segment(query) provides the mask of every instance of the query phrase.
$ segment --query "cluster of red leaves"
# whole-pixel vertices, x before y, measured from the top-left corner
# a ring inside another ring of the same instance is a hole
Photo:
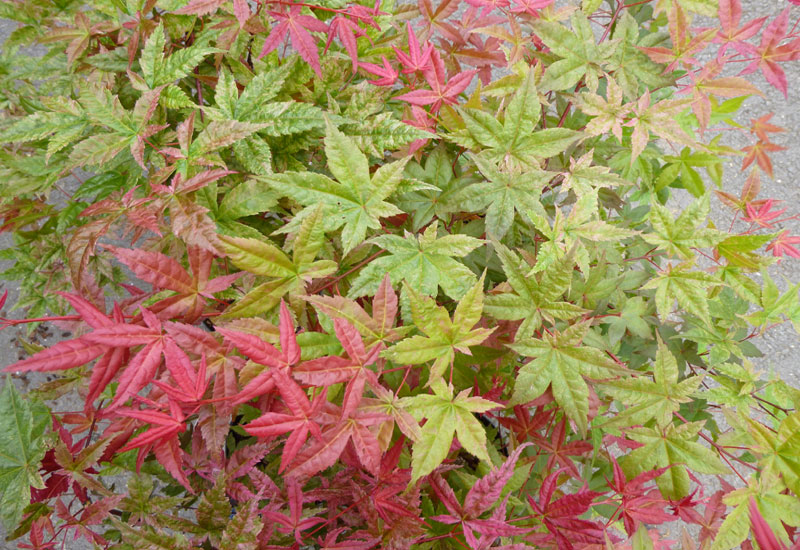
[[[15,371],[51,371],[69,369],[99,357],[92,370],[84,411],[63,416],[76,433],[106,425],[90,445],[91,434],[77,441],[58,420],[54,426],[63,442],[48,454],[42,466],[46,487],[33,493],[35,503],[56,499],[57,514],[76,535],[101,545],[107,542],[91,529],[122,497],[110,495],[94,477],[97,463],[130,450],[138,450],[138,466],[151,454],[188,492],[196,492],[201,479],[215,480],[224,471],[230,476],[229,497],[244,501],[259,500],[269,503],[259,510],[267,526],[258,536],[265,544],[276,533],[292,536],[299,547],[324,528],[328,547],[373,548],[381,541],[404,548],[404,541],[422,541],[424,520],[459,526],[450,536],[462,535],[471,548],[522,548],[518,545],[494,546],[498,537],[523,536],[531,543],[565,550],[604,542],[613,519],[622,518],[629,533],[640,523],[654,524],[678,520],[651,482],[666,469],[649,472],[628,482],[617,465],[605,501],[597,500],[605,494],[585,489],[557,496],[559,486],[580,475],[572,458],[586,455],[594,447],[582,439],[567,441],[565,419],[554,423],[556,410],[549,394],[498,419],[520,442],[502,466],[490,472],[469,489],[462,504],[444,477],[455,466],[448,461],[427,478],[428,498],[434,498],[444,509],[426,519],[421,508],[421,485],[409,492],[410,470],[398,467],[400,457],[410,442],[404,435],[392,444],[389,438],[395,424],[414,437],[415,420],[392,406],[394,395],[382,382],[381,341],[368,346],[350,321],[335,317],[333,328],[344,353],[304,360],[288,306],[281,304],[276,346],[258,336],[263,322],[248,326],[239,322],[211,333],[176,319],[203,315],[208,287],[220,291],[235,281],[231,275],[211,280],[198,262],[205,254],[195,251],[194,278],[171,258],[155,252],[113,248],[116,257],[158,289],[172,289],[175,294],[146,308],[139,305],[140,316],[125,314],[137,304],[116,305],[110,316],[77,295],[63,294],[92,331],[44,350],[10,368]],[[519,525],[508,505],[510,494],[502,491],[519,467],[531,469],[536,459],[521,455],[532,443],[547,458],[538,498],[527,497],[538,526]],[[259,442],[228,454],[224,441],[238,406],[253,402],[260,413],[242,427]],[[397,314],[398,298],[386,277],[372,303],[373,315],[391,328]],[[351,529],[352,521],[341,523],[335,515],[308,515],[306,503],[326,501],[331,511],[355,508],[363,529]],[[606,523],[581,519],[594,504],[616,501],[619,511]],[[269,454],[279,451],[283,488],[256,467]],[[303,487],[314,476],[338,462],[345,467],[317,488],[305,493]],[[84,505],[76,517],[62,499],[71,488]],[[191,455],[182,449],[181,436],[195,420]],[[329,387],[344,384],[341,406],[326,399]],[[114,400],[96,402],[111,381],[118,382]],[[87,487],[108,496],[94,503],[87,497]],[[44,549],[40,525],[31,540]],[[247,368],[234,349],[250,360]],[[377,399],[365,396],[367,387]]]

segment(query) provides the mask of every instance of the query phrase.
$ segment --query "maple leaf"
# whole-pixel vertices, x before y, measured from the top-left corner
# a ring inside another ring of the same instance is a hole
[[[420,478],[433,472],[446,458],[451,446],[453,437],[457,436],[460,443],[464,449],[487,463],[491,463],[486,448],[486,436],[483,426],[472,414],[486,412],[500,405],[479,397],[469,397],[470,389],[464,390],[455,395],[453,387],[439,377],[430,384],[433,394],[422,394],[400,399],[400,405],[407,410],[418,420],[427,419],[421,430],[421,438],[412,445],[412,475],[410,483],[412,485]]]
[[[222,247],[234,265],[249,272],[273,279],[255,287],[224,312],[225,317],[239,317],[260,314],[270,310],[277,305],[285,294],[304,294],[306,284],[317,278],[325,277],[336,270],[336,263],[329,260],[314,261],[324,243],[323,207],[309,209],[309,214],[301,223],[293,243],[292,258],[273,244],[261,239],[233,237],[223,235],[219,237]]]
[[[446,220],[448,216],[459,210],[458,201],[462,183],[465,178],[456,176],[453,169],[453,161],[447,153],[444,147],[440,145],[427,155],[423,165],[412,161],[407,164],[406,174],[424,183],[426,187],[401,195],[398,200],[398,205],[403,209],[411,213],[412,231],[417,231],[429,223],[435,217]]]
[[[372,63],[360,62],[358,65],[370,73],[382,77],[378,79],[369,81],[372,84],[376,86],[393,86],[397,80],[399,75],[399,72],[391,66],[385,56],[382,56],[382,65],[377,65]]]
[[[666,140],[682,144],[697,149],[703,150],[704,148],[685,132],[676,121],[677,116],[691,100],[662,100],[652,104],[649,89],[632,107],[632,113],[631,120],[623,125],[633,127],[633,132],[631,136],[631,163],[639,156],[649,142],[651,132]]]
[[[406,22],[406,28],[408,37],[407,42],[409,53],[407,54],[395,46],[393,47],[398,61],[403,65],[402,74],[408,74],[428,70],[430,66],[431,56],[434,49],[434,45],[426,43],[423,50],[415,33],[414,32],[410,22]]]
[[[286,477],[286,490],[288,498],[289,510],[289,516],[267,510],[263,513],[264,517],[269,519],[278,524],[278,531],[284,533],[293,533],[297,544],[304,545],[302,531],[325,522],[325,519],[320,517],[303,517],[302,511],[303,505],[303,492],[300,484],[294,477]]]
[[[288,34],[293,47],[299,54],[314,70],[318,77],[322,79],[322,73],[316,41],[309,32],[319,32],[323,33],[328,31],[328,25],[312,16],[302,14],[302,6],[298,4],[289,5],[287,12],[268,12],[280,22],[272,28],[264,43],[258,58],[261,58],[278,47]]]
[[[370,242],[389,251],[391,255],[378,258],[367,265],[353,282],[348,295],[354,298],[374,293],[387,273],[394,285],[405,279],[410,286],[424,295],[435,296],[440,286],[448,296],[457,300],[462,298],[477,279],[472,271],[452,257],[463,257],[479,246],[484,241],[465,235],[447,235],[437,238],[438,230],[438,223],[433,223],[427,227],[421,236],[415,236],[407,232],[404,238],[394,235],[383,235],[373,238]]]
[[[310,172],[287,172],[266,177],[267,181],[279,192],[306,206],[283,231],[289,231],[315,211],[319,204],[323,205],[325,231],[333,231],[343,226],[341,238],[345,254],[364,241],[368,229],[381,229],[380,218],[402,214],[401,210],[385,200],[393,193],[400,182],[407,159],[384,164],[370,177],[368,159],[358,148],[355,143],[336,128],[330,121],[326,119],[325,153],[328,167],[338,182],[321,174]]]
[[[567,494],[553,501],[553,496],[557,487],[557,479],[563,470],[557,470],[545,478],[541,483],[538,502],[531,496],[527,497],[528,503],[547,529],[549,533],[543,537],[534,535],[525,538],[532,541],[543,542],[554,539],[559,550],[570,550],[574,547],[573,542],[588,544],[602,544],[605,540],[604,529],[597,523],[577,518],[589,510],[595,498],[601,494],[590,490],[585,486],[575,493]]]
[[[755,134],[760,141],[769,141],[767,133],[775,133],[786,132],[785,128],[774,125],[768,122],[774,115],[774,113],[768,113],[756,119],[751,119],[751,133]]]
[[[710,122],[712,107],[710,95],[721,97],[737,97],[755,94],[763,96],[762,92],[743,78],[737,77],[717,77],[723,69],[724,61],[717,60],[708,63],[699,71],[690,72],[689,75],[692,80],[692,84],[679,89],[677,93],[686,93],[691,91],[693,98],[692,109],[700,124],[701,133],[705,130]]]
[[[593,446],[589,442],[578,440],[566,443],[567,427],[567,421],[563,417],[554,427],[549,437],[542,437],[534,433],[534,439],[543,452],[548,455],[547,467],[550,471],[554,465],[558,464],[560,469],[565,469],[571,474],[577,477],[581,477],[574,463],[568,456],[581,456],[585,455],[593,450]]]
[[[759,167],[769,176],[773,178],[773,166],[769,155],[773,152],[784,150],[787,148],[773,143],[766,140],[761,139],[753,145],[744,147],[742,151],[747,153],[742,163],[742,171],[749,166],[755,161]]]
[[[681,403],[689,402],[702,381],[701,376],[692,376],[679,381],[679,373],[677,361],[659,337],[656,359],[653,369],[653,381],[640,376],[603,382],[601,386],[607,393],[627,405],[625,409],[602,424],[606,426],[623,427],[637,425],[644,425],[653,418],[660,427],[672,422],[673,413],[678,412]]]
[[[800,237],[796,236],[790,236],[788,230],[784,230],[779,234],[777,238],[766,247],[766,251],[772,251],[773,256],[780,258],[785,255],[795,258],[800,258],[800,251],[792,245],[800,244]]]
[[[800,466],[794,453],[800,443],[800,414],[794,413],[782,419],[776,434],[749,420],[749,431],[754,441],[753,450],[759,457],[759,462],[765,473],[780,472],[786,486],[796,493],[800,492]]]
[[[112,325],[98,328],[83,337],[89,342],[107,346],[129,347],[145,346],[132,357],[121,374],[115,396],[107,410],[115,409],[121,405],[130,397],[136,394],[154,379],[157,371],[161,364],[165,341],[161,322],[153,313],[144,308],[140,308],[145,326],[122,323],[116,323]]]
[[[431,516],[431,519],[450,525],[460,523],[468,544],[475,549],[487,548],[498,536],[507,537],[528,533],[529,529],[509,525],[506,520],[506,507],[509,495],[504,498],[489,519],[479,519],[481,515],[497,503],[500,498],[503,489],[514,473],[514,467],[521,453],[531,443],[526,443],[518,447],[499,468],[494,469],[473,484],[466,496],[462,507],[448,484],[437,474],[431,475],[431,487],[450,513],[446,515]],[[483,536],[479,539],[474,535],[475,531]]]
[[[627,106],[623,106],[623,91],[615,79],[609,75],[607,79],[606,98],[592,92],[584,91],[579,94],[577,104],[581,111],[592,117],[585,129],[586,133],[592,136],[603,135],[610,131],[621,144],[623,139],[623,123],[628,110]]]
[[[767,199],[759,204],[757,209],[751,202],[745,205],[746,214],[743,218],[746,222],[756,224],[763,228],[772,229],[773,225],[771,222],[777,218],[787,210],[785,208],[777,211],[771,211],[773,206],[777,201],[773,199]]]
[[[495,329],[483,328],[472,329],[480,320],[483,309],[483,292],[484,276],[461,298],[454,312],[452,322],[445,308],[437,306],[434,300],[419,294],[407,284],[404,289],[408,296],[413,323],[427,336],[415,335],[398,343],[382,354],[395,363],[404,364],[419,364],[434,360],[430,368],[428,385],[435,379],[441,377],[449,366],[452,370],[456,352],[471,355],[469,347],[482,343]]]
[[[674,516],[666,512],[667,501],[663,499],[658,489],[644,487],[650,482],[662,475],[670,468],[669,466],[644,472],[629,481],[625,475],[616,458],[612,457],[613,475],[613,481],[609,481],[608,485],[620,498],[620,504],[617,512],[623,521],[626,531],[629,536],[635,532],[640,523],[651,524],[659,524],[675,520]]]
[[[399,95],[394,98],[408,103],[415,106],[430,106],[431,112],[436,114],[443,105],[453,105],[457,103],[457,98],[469,85],[478,70],[461,71],[447,79],[444,63],[437,49],[431,49],[430,65],[422,71],[430,89],[418,89]]]
[[[461,108],[459,111],[467,128],[455,137],[460,144],[471,148],[480,145],[485,149],[479,155],[488,161],[478,167],[482,171],[492,165],[488,163],[509,164],[522,168],[523,173],[532,168],[538,168],[540,160],[555,156],[564,151],[581,136],[580,132],[564,128],[550,128],[534,131],[540,119],[541,109],[538,93],[534,83],[534,71],[528,69],[523,81],[506,108],[502,124],[489,114],[477,109]],[[531,175],[541,180],[547,173],[535,172]]]
[[[0,518],[4,527],[10,531],[16,526],[22,517],[23,509],[30,503],[31,487],[38,489],[44,488],[44,484],[38,472],[39,465],[45,454],[45,433],[51,423],[49,410],[41,402],[24,400],[16,388],[10,376],[7,376],[0,396],[0,450],[0,496]]]
[[[621,465],[626,474],[636,476],[644,472],[657,468],[670,467],[667,471],[657,478],[657,483],[663,495],[668,498],[679,499],[689,494],[690,479],[686,467],[698,473],[721,474],[729,471],[715,451],[704,446],[696,441],[699,433],[703,428],[704,422],[691,422],[679,425],[669,424],[664,427],[652,428],[641,427],[628,429],[625,433],[630,440],[645,444],[625,456]]]
[[[665,319],[671,314],[675,299],[687,312],[695,315],[708,325],[710,324],[710,314],[707,299],[707,291],[708,287],[720,284],[718,278],[702,271],[690,271],[694,264],[694,259],[677,265],[670,265],[642,287],[644,289],[656,289],[656,308],[660,318]]]
[[[531,415],[528,407],[521,405],[516,405],[512,407],[514,413],[513,417],[499,417],[498,420],[501,425],[514,432],[517,441],[526,441],[531,438],[535,439],[540,437],[539,431],[546,426],[547,426],[555,413],[555,409],[544,410],[540,405],[535,409],[535,413]]]
[[[560,332],[544,333],[541,339],[518,339],[509,347],[520,354],[534,359],[522,366],[517,376],[511,403],[518,404],[531,401],[542,394],[550,386],[555,400],[569,418],[576,424],[583,435],[588,430],[589,390],[584,378],[601,379],[617,373],[626,373],[609,357],[599,349],[580,344],[591,328],[585,323],[578,323]]]
[[[357,38],[361,36],[366,36],[365,31],[359,27],[357,23],[347,17],[337,16],[329,23],[328,34],[325,50],[327,50],[335,36],[338,36],[340,41],[344,46],[351,59],[352,65],[352,72],[355,73],[359,65],[358,56]]]
[[[177,439],[178,434],[182,433],[186,428],[185,418],[180,408],[174,402],[170,401],[170,414],[152,410],[118,409],[117,413],[124,416],[137,419],[157,427],[153,427],[140,434],[126,444],[119,452],[124,452],[134,449],[155,446],[156,443],[168,445],[170,440]]]
[[[668,63],[663,72],[668,73],[674,71],[679,64],[688,67],[699,64],[698,60],[693,55],[705,49],[707,44],[718,31],[714,29],[708,29],[693,37],[689,31],[686,14],[679,2],[674,2],[668,15],[670,36],[672,44],[672,48],[654,47],[640,47],[639,49],[644,52],[656,63]]]
[[[391,342],[399,339],[404,329],[394,327],[398,306],[398,298],[392,287],[390,277],[386,274],[376,292],[372,302],[372,310],[371,315],[366,312],[359,303],[341,296],[324,296],[316,295],[303,297],[305,300],[311,303],[320,311],[331,317],[343,319],[354,326],[364,339],[365,345],[370,345],[376,342]]]
[[[596,91],[598,76],[604,72],[601,68],[614,52],[615,46],[609,42],[598,43],[587,17],[582,11],[575,11],[570,19],[572,30],[561,24],[539,18],[534,20],[533,25],[537,37],[549,48],[551,53],[561,58],[550,64],[545,72],[540,85],[541,90],[545,92],[571,89],[583,79],[587,81],[589,90]]]
[[[303,478],[309,477],[335,464],[350,442],[360,462],[368,472],[375,475],[379,472],[381,451],[379,442],[370,428],[375,425],[383,423],[387,418],[383,413],[364,411],[357,409],[337,423],[332,424],[322,432],[322,436],[306,447],[298,454],[291,468],[285,475]]]
[[[749,503],[749,516],[751,525],[751,529],[755,540],[758,544],[758,548],[765,550],[786,550],[788,546],[779,541],[759,510],[755,499],[751,497]]]
[[[793,543],[787,531],[789,526],[797,526],[800,522],[800,510],[797,505],[797,498],[793,495],[781,494],[785,486],[776,478],[760,480],[751,480],[748,486],[728,492],[723,498],[724,504],[735,508],[727,513],[711,546],[715,550],[727,550],[739,546],[752,530],[754,535],[762,536],[766,534],[761,530],[768,527],[781,544],[788,546]],[[758,522],[751,524],[750,517],[751,499],[767,525]]]
[[[171,338],[165,339],[164,350],[165,366],[178,386],[177,389],[158,380],[153,380],[153,384],[159,387],[175,402],[183,404],[196,404],[200,403],[208,387],[209,381],[206,376],[207,372],[207,365],[205,354],[202,355],[199,368],[195,369],[186,353],[176,345]]]
[[[710,194],[704,194],[701,198],[695,201],[680,214],[678,218],[674,218],[669,210],[656,202],[652,203],[648,218],[653,228],[653,232],[643,233],[642,238],[648,243],[658,247],[671,255],[687,260],[696,257],[692,248],[701,248],[715,246],[727,238],[725,234],[716,230],[702,227],[710,212]]]
[[[539,280],[530,276],[530,268],[512,251],[499,243],[493,243],[500,259],[510,287],[515,292],[493,293],[486,297],[485,311],[491,316],[500,320],[523,320],[516,333],[520,339],[530,336],[541,324],[544,319],[552,323],[554,319],[571,319],[580,315],[582,308],[562,300],[563,295],[570,285],[574,266],[571,255],[566,256],[543,272]]]
[[[334,319],[334,329],[337,337],[349,358],[337,357],[325,357],[304,362],[293,369],[292,375],[304,383],[316,386],[328,386],[347,381],[342,404],[342,416],[346,417],[353,413],[359,405],[367,382],[372,387],[379,386],[376,374],[367,367],[375,363],[384,345],[379,342],[366,349],[360,335],[353,325],[342,319]]]
[[[209,280],[213,258],[212,254],[198,247],[188,247],[188,257],[194,276],[190,275],[175,259],[157,252],[151,252],[139,249],[132,249],[104,246],[141,279],[151,284],[157,289],[174,291],[176,295],[159,301],[150,306],[149,310],[166,318],[182,316],[186,322],[191,324],[199,318],[205,306],[205,298],[213,298],[214,294],[227,289],[242,274],[225,275]]]
[[[166,46],[166,37],[163,22],[159,22],[158,26],[153,30],[145,44],[140,57],[140,64],[145,83],[151,90],[186,77],[207,55],[220,51],[215,48],[210,47],[202,41],[198,41],[190,47],[177,49],[171,56],[165,58],[164,53]],[[188,9],[193,4],[204,2],[208,4],[210,0],[196,0],[183,9]],[[220,0],[211,0],[211,3],[220,4]],[[216,6],[211,9],[216,10]]]
[[[756,35],[763,25],[767,18],[763,17],[751,20],[740,27],[742,12],[742,8],[740,0],[720,0],[718,7],[718,14],[720,22],[720,30],[712,42],[722,44],[718,52],[718,58],[722,58],[729,47],[733,46],[740,53],[745,54],[744,48],[742,48],[741,43]]]
[[[256,363],[268,367],[255,376],[234,398],[237,403],[243,403],[255,397],[272,392],[276,386],[287,404],[292,401],[296,401],[294,407],[298,410],[303,407],[303,400],[297,392],[302,391],[288,376],[288,369],[300,361],[301,351],[298,344],[291,315],[285,303],[281,299],[280,304],[280,351],[271,344],[254,335],[220,327],[216,329],[220,334],[243,354]]]
[[[756,58],[739,73],[748,74],[760,69],[767,82],[788,97],[788,83],[785,71],[777,64],[795,59],[800,52],[800,39],[796,39],[787,44],[781,45],[789,30],[788,25],[790,8],[785,8],[780,15],[767,25],[763,32],[760,44],[756,46],[743,41],[740,46],[749,54]]]

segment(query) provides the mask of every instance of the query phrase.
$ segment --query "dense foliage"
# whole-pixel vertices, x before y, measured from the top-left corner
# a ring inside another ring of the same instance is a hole
[[[26,320],[2,320],[3,327],[51,322],[75,334],[49,348],[26,342],[30,355],[6,370],[56,373],[56,378],[22,398],[9,377],[0,396],[0,517],[24,549],[68,548],[80,538],[100,549],[388,548],[559,548],[789,548],[800,522],[800,391],[755,369],[753,337],[784,321],[800,326],[799,284],[782,293],[766,271],[778,257],[800,257],[799,238],[779,228],[788,215],[761,192],[761,180],[772,176],[773,126],[769,116],[737,121],[737,110],[765,83],[787,92],[783,63],[800,58],[800,34],[787,9],[774,18],[745,19],[738,0],[585,0],[577,6],[545,0],[419,0],[417,4],[336,0],[1,0],[0,16],[20,22],[0,54],[0,215],[15,244],[1,255],[16,262],[5,277],[19,280]],[[741,193],[724,185],[723,160],[739,156],[749,175]],[[45,402],[69,392],[81,394],[83,410],[48,409]],[[714,227],[708,213],[725,206],[731,212],[731,227]],[[741,152],[725,143],[732,131],[749,137]],[[71,174],[82,180],[76,190],[63,183]]]

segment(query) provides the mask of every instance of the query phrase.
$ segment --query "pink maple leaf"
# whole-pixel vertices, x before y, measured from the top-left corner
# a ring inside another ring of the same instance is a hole
[[[288,13],[276,12],[269,13],[280,21],[271,31],[264,43],[259,59],[278,47],[288,34],[291,40],[292,46],[306,62],[310,64],[318,76],[322,77],[320,61],[316,41],[309,32],[328,32],[328,26],[314,17],[307,15],[301,15],[301,5],[291,5]]]

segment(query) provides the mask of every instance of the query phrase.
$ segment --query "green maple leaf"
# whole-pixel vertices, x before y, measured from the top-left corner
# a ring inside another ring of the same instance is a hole
[[[574,265],[573,254],[568,254],[556,261],[555,265],[535,277],[531,273],[531,268],[512,251],[500,243],[495,243],[494,246],[501,261],[510,286],[513,291],[500,294],[492,294],[486,297],[485,311],[494,318],[501,320],[524,320],[516,332],[520,338],[529,337],[541,324],[544,319],[553,324],[555,319],[569,320],[580,315],[584,310],[576,305],[562,300],[564,294],[571,284]]]
[[[454,176],[453,163],[444,146],[439,146],[430,153],[425,160],[424,167],[413,161],[408,163],[406,167],[406,174],[412,178],[428,185],[424,188],[415,190],[400,196],[397,204],[405,211],[411,213],[412,219],[411,230],[416,231],[430,222],[434,216],[445,221],[451,213],[460,211],[462,207],[460,200],[460,190],[463,184],[462,178]]]
[[[759,465],[763,468],[762,475],[781,474],[784,482],[796,495],[800,496],[800,413],[796,412],[781,420],[777,433],[770,430],[765,426],[751,419],[747,419],[750,427],[750,433],[755,442],[751,450],[759,456]]]
[[[718,278],[701,271],[690,271],[694,264],[694,259],[675,266],[669,265],[666,271],[660,272],[657,277],[647,282],[642,289],[656,289],[656,306],[659,317],[664,320],[672,313],[673,301],[677,300],[678,304],[688,312],[694,314],[707,324],[711,325],[711,320],[708,303],[708,287],[721,284]]]
[[[586,434],[588,427],[589,389],[584,378],[600,379],[612,376],[616,373],[627,373],[601,350],[580,344],[591,327],[586,323],[578,323],[561,332],[544,333],[541,339],[518,340],[509,347],[520,354],[534,359],[521,368],[516,379],[511,404],[519,404],[531,401],[545,392],[550,385],[555,400],[569,418],[575,422],[582,434]]]
[[[758,303],[762,309],[744,317],[755,326],[767,326],[772,323],[781,322],[784,316],[788,317],[797,326],[796,321],[800,307],[800,302],[798,298],[798,290],[800,290],[800,283],[791,286],[785,293],[781,294],[768,272],[762,271],[763,284]]]
[[[338,130],[330,121],[326,120],[325,152],[329,169],[338,181],[321,174],[310,172],[288,172],[269,176],[265,179],[279,192],[308,207],[314,207],[319,204],[324,205],[325,231],[332,231],[342,227],[341,239],[345,254],[365,240],[368,229],[381,229],[380,218],[403,214],[395,205],[385,201],[394,191],[400,182],[407,159],[384,164],[370,177],[368,159],[358,148],[353,141]],[[283,231],[289,231],[310,212],[311,208],[305,208]]]
[[[293,101],[275,101],[290,74],[294,63],[290,61],[278,67],[261,72],[251,79],[240,95],[234,78],[230,72],[223,67],[219,74],[215,98],[216,106],[207,108],[203,111],[213,120],[234,120],[260,125],[257,135],[253,135],[233,143],[233,152],[237,160],[250,172],[260,175],[272,174],[272,151],[265,137],[275,137],[296,134],[323,127],[325,123],[322,110],[312,104]]]
[[[427,422],[421,427],[421,438],[412,445],[412,475],[410,486],[420,478],[431,473],[446,458],[455,434],[464,449],[485,462],[491,464],[491,460],[487,451],[486,435],[482,424],[474,417],[473,413],[481,413],[499,407],[497,403],[478,397],[469,397],[470,389],[464,390],[455,395],[453,387],[439,378],[430,385],[434,394],[423,394],[400,399],[398,403],[417,419],[427,418]]]
[[[597,243],[605,242],[618,243],[628,237],[635,235],[633,231],[598,220],[597,190],[591,189],[582,192],[570,211],[569,215],[565,216],[560,208],[556,207],[554,220],[552,228],[546,218],[538,212],[529,214],[537,230],[544,234],[549,240],[540,247],[539,258],[535,267],[536,272],[545,270],[557,258],[563,255],[562,250],[571,250],[576,262],[583,273],[588,272],[591,257],[598,257],[603,255],[604,248]]]
[[[542,171],[500,170],[495,163],[478,154],[470,156],[487,180],[463,188],[459,194],[463,211],[478,211],[486,208],[485,224],[488,235],[496,239],[501,239],[509,230],[517,213],[530,220],[529,212],[536,212],[543,218],[546,214],[539,200],[542,189],[555,174]]]
[[[9,532],[20,522],[23,510],[30,503],[30,487],[44,489],[45,485],[38,471],[46,450],[44,436],[50,422],[50,412],[42,403],[25,400],[19,393],[8,375],[0,398],[0,519]]]
[[[617,45],[607,63],[606,70],[612,74],[624,92],[625,97],[630,100],[636,100],[639,96],[640,85],[652,89],[668,86],[674,81],[663,75],[663,66],[654,62],[637,47],[657,45],[655,41],[662,40],[658,33],[645,34],[640,38],[641,28],[639,22],[626,10],[619,17],[612,33],[611,38]]]
[[[581,136],[580,132],[564,128],[552,128],[534,131],[541,115],[541,107],[534,81],[534,72],[529,70],[526,77],[505,110],[503,121],[498,121],[493,115],[478,109],[463,108],[459,110],[467,129],[452,136],[455,141],[469,148],[483,148],[481,155],[489,161],[497,164],[501,163],[524,169],[538,168],[539,161],[556,155],[564,151]]]
[[[271,278],[271,280],[255,287],[224,312],[225,317],[243,317],[257,315],[270,310],[277,305],[285,294],[305,294],[305,284],[314,279],[324,277],[336,271],[337,267],[336,262],[325,260],[313,261],[324,244],[323,209],[319,207],[312,210],[301,225],[293,244],[293,254],[291,258],[282,250],[271,243],[261,240],[220,235],[221,246],[232,262],[239,268],[254,274]]]
[[[542,19],[535,20],[534,27],[536,34],[550,49],[552,54],[561,58],[549,64],[541,82],[541,87],[545,92],[572,89],[582,78],[586,81],[588,90],[597,90],[598,76],[604,74],[602,67],[615,50],[616,44],[612,42],[605,42],[598,44],[588,19],[584,13],[579,11],[572,14],[571,21],[572,31],[562,24]]]
[[[760,379],[759,372],[754,369],[752,363],[744,359],[744,366],[733,363],[722,363],[714,365],[714,370],[717,374],[711,376],[718,386],[698,392],[695,396],[712,403],[718,403],[741,410],[747,410],[757,404],[752,394],[758,389],[757,383]]]
[[[663,496],[676,500],[689,494],[690,480],[686,467],[697,473],[712,474],[726,474],[731,471],[721,460],[716,452],[697,442],[698,434],[703,428],[704,422],[693,422],[679,425],[669,424],[662,428],[648,428],[644,427],[628,429],[626,433],[628,438],[644,444],[624,457],[621,465],[628,476],[633,477],[643,472],[658,468],[670,466],[672,467],[656,479]]]
[[[440,286],[449,297],[457,300],[462,298],[476,281],[476,275],[463,264],[453,258],[465,256],[481,245],[483,241],[466,235],[447,235],[437,238],[438,224],[433,222],[419,237],[408,233],[403,237],[392,235],[382,235],[374,238],[369,241],[388,251],[390,255],[381,257],[368,264],[359,274],[353,283],[348,295],[353,298],[375,293],[384,276],[388,273],[393,284],[397,284],[403,280],[423,295],[436,296]]]
[[[150,89],[154,89],[158,87],[186,77],[205,57],[213,53],[224,53],[224,51],[208,46],[203,41],[199,41],[191,46],[180,48],[168,57],[163,56],[166,45],[165,31],[162,21],[159,25],[155,28],[146,42],[139,60],[145,82]]]
[[[693,394],[699,387],[703,377],[693,376],[680,381],[677,361],[659,337],[656,359],[653,369],[653,380],[642,376],[623,378],[602,383],[601,387],[609,394],[626,405],[625,409],[618,413],[602,424],[603,428],[643,425],[653,418],[658,426],[665,426],[672,421],[673,413],[678,411],[681,403],[690,402]]]
[[[710,213],[710,194],[706,194],[688,207],[675,219],[667,208],[655,202],[651,206],[648,218],[654,231],[642,234],[642,238],[650,244],[658,247],[670,255],[686,260],[694,258],[696,254],[690,249],[714,246],[726,240],[727,234],[716,230],[701,227]]]
[[[430,370],[429,382],[442,376],[446,369],[452,366],[456,352],[472,355],[468,347],[482,343],[494,330],[486,328],[472,329],[480,320],[483,309],[483,276],[459,301],[451,321],[446,309],[437,305],[433,299],[420,295],[411,286],[405,285],[405,291],[408,295],[413,322],[426,336],[416,335],[402,341],[382,354],[390,360],[400,364],[419,364],[434,360]]]
[[[747,537],[751,529],[749,506],[751,498],[755,501],[760,513],[769,525],[773,532],[786,547],[791,546],[791,538],[787,533],[784,525],[794,527],[800,526],[800,501],[794,496],[782,493],[785,487],[777,477],[767,476],[757,480],[753,480],[749,486],[729,492],[722,500],[727,506],[734,506],[734,509],[725,515],[725,519],[720,527],[711,546],[711,550],[729,550],[739,546]]]

